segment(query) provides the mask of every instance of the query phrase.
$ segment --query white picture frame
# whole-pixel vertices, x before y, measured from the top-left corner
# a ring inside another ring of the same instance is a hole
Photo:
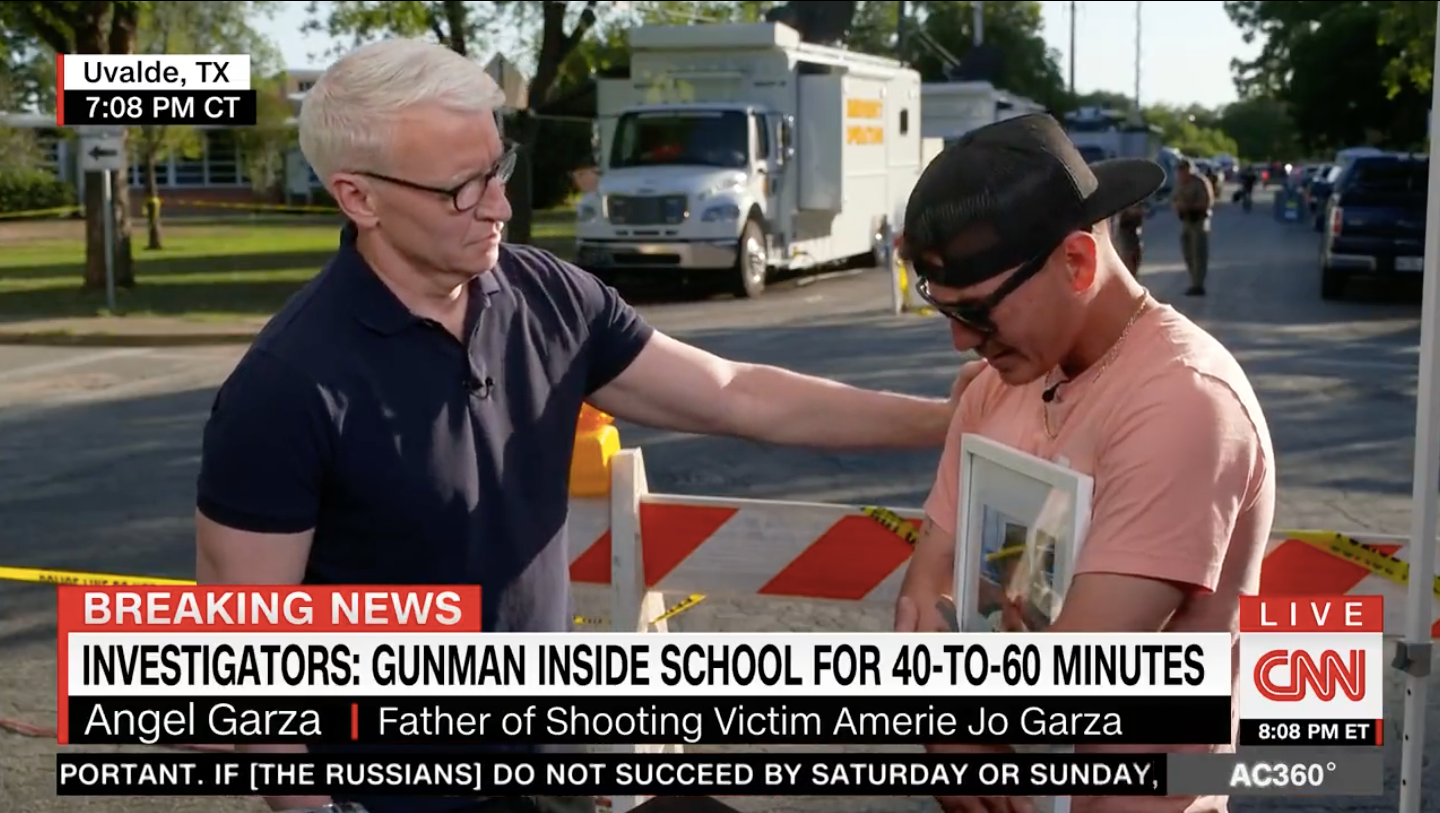
[[[964,632],[984,632],[1012,629],[1018,621],[1033,632],[1043,630],[1059,616],[1079,551],[1089,526],[1094,484],[1089,476],[982,436],[967,434],[961,437],[956,515],[955,600],[957,630]],[[1038,813],[1070,813],[1070,797],[1036,799]],[[1066,752],[1074,749],[1039,747],[1050,752]]]

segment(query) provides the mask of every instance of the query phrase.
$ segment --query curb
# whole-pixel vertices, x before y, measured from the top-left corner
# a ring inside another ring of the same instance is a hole
[[[60,331],[12,332],[0,331],[0,346],[112,347],[189,347],[235,345],[247,345],[253,342],[259,330],[229,332],[149,334],[137,333],[70,332]]]

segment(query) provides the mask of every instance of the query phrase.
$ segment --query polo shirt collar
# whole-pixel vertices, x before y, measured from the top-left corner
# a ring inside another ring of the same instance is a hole
[[[407,308],[379,277],[360,254],[355,246],[357,231],[353,223],[347,222],[341,232],[340,246],[334,262],[345,287],[356,318],[369,328],[383,335],[393,335],[420,323],[422,319]],[[467,287],[467,296],[471,297],[471,304],[482,308],[489,307],[491,297],[501,292],[503,287],[498,275],[499,267],[498,262],[496,268],[475,278]]]

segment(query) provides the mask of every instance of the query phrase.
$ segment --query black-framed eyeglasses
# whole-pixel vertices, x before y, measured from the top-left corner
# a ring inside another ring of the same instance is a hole
[[[431,186],[377,173],[362,171],[356,174],[415,190],[428,192],[450,198],[456,211],[462,213],[470,211],[479,205],[492,181],[507,183],[515,169],[518,157],[518,145],[507,144],[505,151],[492,168],[469,178],[452,187],[446,188]]]
[[[1008,296],[1041,271],[1046,265],[1054,249],[1050,249],[1025,262],[999,287],[988,295],[978,300],[948,303],[937,301],[931,294],[928,281],[922,276],[917,279],[916,290],[925,301],[938,312],[968,329],[983,334],[993,334],[997,329],[992,317],[992,311]]]

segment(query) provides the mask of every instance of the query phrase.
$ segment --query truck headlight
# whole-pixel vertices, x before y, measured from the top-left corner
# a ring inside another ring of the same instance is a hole
[[[740,216],[740,210],[738,206],[734,204],[722,204],[707,208],[702,215],[702,222],[726,222],[738,220]]]
[[[726,195],[743,193],[746,188],[746,179],[742,177],[725,180],[703,191],[697,196],[699,200],[703,201]]]

